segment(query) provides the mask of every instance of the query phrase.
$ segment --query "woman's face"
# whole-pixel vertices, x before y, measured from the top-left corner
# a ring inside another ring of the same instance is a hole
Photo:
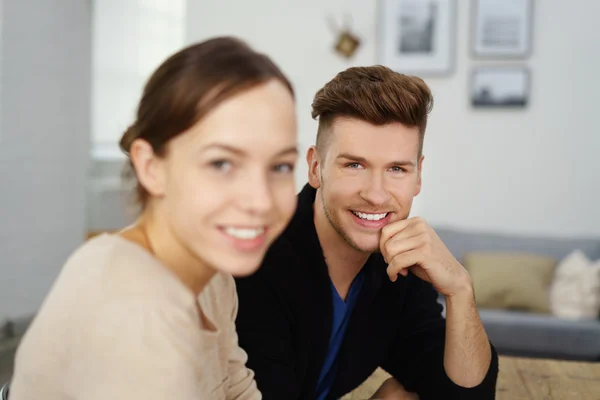
[[[160,195],[153,198],[153,206],[179,244],[195,258],[213,268],[239,276],[251,274],[258,268],[269,246],[290,221],[296,206],[296,191],[293,172],[297,157],[297,132],[294,100],[288,89],[280,81],[272,80],[234,96],[221,103],[191,128],[168,143],[166,155],[160,162],[161,188]]]

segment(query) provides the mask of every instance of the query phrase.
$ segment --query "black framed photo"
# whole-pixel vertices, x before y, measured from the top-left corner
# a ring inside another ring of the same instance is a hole
[[[379,24],[378,57],[379,63],[401,73],[423,76],[430,75],[448,75],[453,72],[455,60],[456,16],[456,0],[380,0],[379,5]]]
[[[528,68],[519,66],[512,67],[508,66],[500,66],[496,67],[478,67],[473,70],[471,78],[471,105],[476,108],[518,109],[527,107],[530,101],[530,73]]]
[[[486,58],[526,58],[531,54],[532,48],[533,16],[533,0],[474,0],[472,28],[472,52],[475,57]]]

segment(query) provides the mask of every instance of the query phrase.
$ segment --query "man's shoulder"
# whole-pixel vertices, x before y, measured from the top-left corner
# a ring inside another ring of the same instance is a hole
[[[259,271],[266,274],[278,274],[286,271],[287,269],[286,265],[288,265],[297,261],[297,251],[294,246],[292,241],[285,235],[282,235],[276,239],[267,251],[263,260]]]
[[[261,267],[261,271],[268,273],[276,273],[282,270],[287,271],[290,264],[304,264],[313,262],[319,258],[322,254],[319,242],[314,224],[312,206],[316,191],[307,184],[298,195],[298,205],[293,217],[285,229],[277,238],[269,248],[263,261]]]
[[[314,256],[309,256],[306,243],[300,244],[294,235],[288,235],[286,231],[274,241],[264,257],[260,267],[255,273],[249,276],[235,278],[238,293],[250,294],[265,290],[274,292],[284,296],[295,298],[298,293],[302,293],[303,289],[310,286],[318,266]]]
[[[305,242],[301,240],[303,235],[295,226],[289,226],[273,243],[269,248],[264,258],[259,271],[266,274],[285,275],[294,274],[300,272],[290,267],[295,266],[305,265],[311,261],[310,255],[319,254],[321,250],[310,245],[307,237]]]

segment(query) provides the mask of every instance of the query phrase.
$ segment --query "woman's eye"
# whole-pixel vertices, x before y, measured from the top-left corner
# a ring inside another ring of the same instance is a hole
[[[284,174],[293,172],[294,170],[294,165],[290,163],[282,163],[284,164],[279,164],[273,167],[275,172]]]
[[[226,172],[230,170],[233,166],[231,162],[227,160],[215,160],[210,163],[211,167],[212,167],[220,171]]]

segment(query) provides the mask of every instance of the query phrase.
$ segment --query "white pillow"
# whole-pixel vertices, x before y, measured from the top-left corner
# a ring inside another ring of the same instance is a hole
[[[579,250],[575,250],[562,260],[557,267],[553,281],[550,287],[550,308],[552,313],[556,316],[569,319],[594,319],[598,318],[600,311],[600,260],[592,262],[587,258],[583,252]]]

